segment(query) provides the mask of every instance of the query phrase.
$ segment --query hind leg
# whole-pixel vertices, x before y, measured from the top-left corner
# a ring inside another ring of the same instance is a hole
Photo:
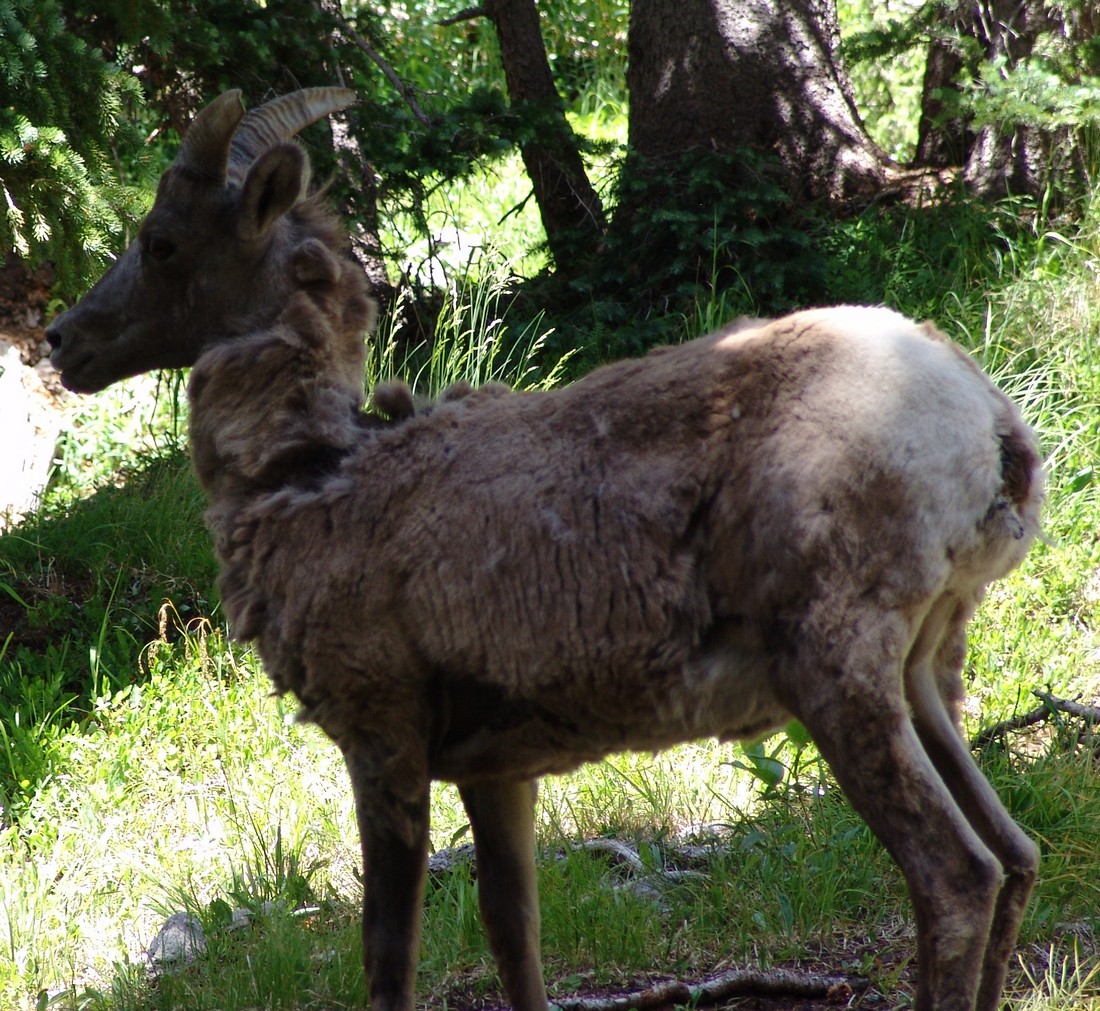
[[[460,787],[460,792],[472,825],[477,859],[479,899],[483,922],[505,987],[515,1011],[544,1011],[548,1008],[540,955],[540,920],[535,870],[534,812],[535,784],[531,782],[488,781]]]
[[[812,681],[803,680],[794,710],[807,727],[851,803],[894,858],[906,879],[915,912],[918,937],[918,1011],[973,1011],[1002,876],[1000,864],[961,811],[914,730],[903,694],[901,660],[912,631],[898,616],[853,608],[842,625],[834,624],[817,640],[828,644],[814,650],[810,635],[803,643],[802,669],[817,668]]]
[[[1014,821],[981,771],[956,727],[943,696],[953,694],[959,679],[965,648],[965,623],[971,610],[950,597],[939,601],[926,620],[906,666],[906,689],[917,734],[935,766],[970,825],[998,859],[1004,875],[985,952],[976,1011],[996,1011],[1021,922],[1038,871],[1039,853],[1037,846]]]

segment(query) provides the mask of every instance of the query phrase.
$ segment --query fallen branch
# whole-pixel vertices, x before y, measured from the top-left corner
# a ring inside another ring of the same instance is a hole
[[[868,981],[836,974],[821,974],[782,969],[763,970],[755,969],[734,969],[721,974],[692,989],[694,1003],[712,1003],[737,995],[755,995],[806,997],[838,997],[843,994],[850,997],[855,991],[867,989]]]
[[[1050,708],[1043,706],[1023,714],[1004,720],[984,729],[971,739],[970,746],[972,750],[979,750],[995,740],[1008,734],[1043,722],[1050,714]]]
[[[1044,722],[1056,713],[1062,713],[1095,725],[1100,724],[1100,707],[1085,705],[1076,701],[1060,699],[1047,692],[1033,690],[1033,694],[1042,701],[1042,705],[1028,712],[999,722],[977,734],[971,741],[971,748],[976,750],[1007,734]]]
[[[609,854],[611,864],[627,865],[632,870],[643,874],[645,870],[645,864],[636,850],[628,845],[614,838],[599,837],[583,841],[580,847],[590,852],[603,852]]]
[[[1053,710],[1059,711],[1089,723],[1100,724],[1100,707],[1086,705],[1075,701],[1058,699],[1048,693],[1035,690],[1034,694]]]
[[[782,996],[804,998],[823,998],[843,1003],[855,992],[866,989],[868,981],[843,975],[808,973],[784,969],[733,969],[693,986],[679,980],[664,981],[637,992],[608,996],[565,998],[551,1003],[551,1007],[560,1011],[646,1011],[674,1004],[696,1006],[716,1003],[737,996]]]

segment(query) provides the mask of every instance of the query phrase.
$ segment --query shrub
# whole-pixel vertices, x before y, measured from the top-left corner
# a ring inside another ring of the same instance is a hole
[[[129,107],[140,98],[134,80],[104,61],[100,53],[67,29],[58,0],[0,0],[0,187],[4,204],[0,214],[0,242],[34,265],[49,259],[54,263],[60,294],[70,294],[81,289],[102,271],[126,224],[139,212],[139,192],[121,182],[111,157],[126,157],[140,148],[136,134],[123,125],[133,119]]]

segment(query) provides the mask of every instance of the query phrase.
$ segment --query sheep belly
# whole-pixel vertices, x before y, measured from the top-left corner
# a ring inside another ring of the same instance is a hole
[[[620,638],[606,627],[565,629],[573,601],[545,599],[543,616],[558,624],[557,635],[547,626],[516,625],[489,610],[480,610],[480,629],[495,627],[509,634],[488,641],[447,626],[447,612],[399,608],[405,619],[395,621],[391,590],[363,556],[352,550],[328,568],[326,581],[309,577],[309,562],[295,549],[281,551],[266,535],[279,533],[283,549],[302,533],[304,515],[288,525],[284,516],[251,544],[263,560],[266,588],[249,602],[265,616],[256,642],[267,671],[278,691],[293,691],[303,703],[302,718],[316,723],[338,743],[384,723],[399,741],[426,738],[431,778],[460,782],[496,775],[531,777],[569,771],[583,763],[626,750],[656,751],[680,742],[715,736],[725,739],[758,735],[787,721],[791,713],[777,700],[759,634],[717,635],[686,619],[695,610],[679,599],[671,614],[659,609],[648,616],[652,627],[630,626]],[[710,614],[705,605],[695,613],[700,621]],[[347,620],[352,601],[356,620]],[[523,649],[505,650],[508,641]]]
[[[475,682],[448,682],[433,701],[441,730],[430,755],[431,777],[458,783],[495,776],[528,778],[571,771],[581,764],[623,751],[658,751],[679,743],[713,736],[724,740],[754,737],[783,725],[792,715],[778,702],[765,675],[767,667],[759,658],[726,649],[701,655],[661,681],[667,688],[661,693],[636,691],[615,699],[554,697],[514,698],[497,687]]]

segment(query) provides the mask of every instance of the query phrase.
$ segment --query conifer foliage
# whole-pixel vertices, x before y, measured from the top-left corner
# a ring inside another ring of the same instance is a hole
[[[140,102],[140,92],[132,76],[105,61],[102,54],[66,28],[58,0],[0,0],[0,255],[13,252],[33,265],[48,260],[54,264],[59,294],[78,292],[101,272],[127,221],[140,213],[138,192],[119,180],[128,176],[124,164],[139,147],[131,129],[133,103]]]

